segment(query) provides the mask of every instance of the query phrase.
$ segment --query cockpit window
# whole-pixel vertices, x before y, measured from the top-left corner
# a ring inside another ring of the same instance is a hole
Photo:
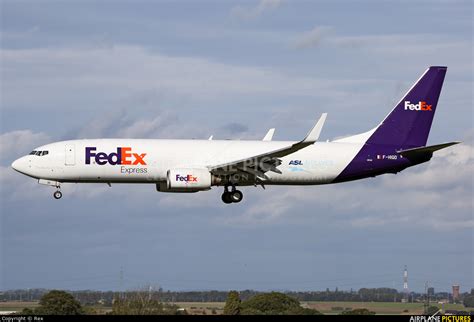
[[[33,150],[35,151],[30,152],[30,155],[43,156],[48,155],[49,153],[49,151],[39,151]]]

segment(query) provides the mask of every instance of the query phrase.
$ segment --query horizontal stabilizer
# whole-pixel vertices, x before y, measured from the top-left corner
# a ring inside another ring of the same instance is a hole
[[[436,151],[439,150],[443,149],[450,146],[461,143],[462,142],[448,142],[450,143],[446,143],[435,145],[423,147],[404,150],[396,151],[399,153],[403,156],[410,159],[411,158],[415,158],[422,155],[431,154]]]

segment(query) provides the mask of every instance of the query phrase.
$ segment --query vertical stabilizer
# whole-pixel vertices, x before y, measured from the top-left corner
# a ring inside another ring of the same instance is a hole
[[[394,145],[402,149],[425,146],[426,144],[441,90],[447,69],[447,67],[431,66],[425,72],[403,97],[391,112],[375,130],[366,143],[369,144]]]

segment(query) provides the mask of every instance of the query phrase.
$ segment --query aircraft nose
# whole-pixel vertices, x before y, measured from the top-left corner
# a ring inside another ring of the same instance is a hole
[[[18,171],[19,159],[18,159],[14,161],[13,161],[11,165],[11,166],[14,170]]]
[[[17,171],[23,173],[26,171],[26,162],[25,157],[22,157],[14,161],[13,162],[11,165],[12,168]]]

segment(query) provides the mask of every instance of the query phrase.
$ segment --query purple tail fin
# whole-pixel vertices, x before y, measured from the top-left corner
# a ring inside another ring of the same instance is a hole
[[[402,149],[407,149],[415,147],[425,146],[427,141],[433,118],[435,113],[438,100],[447,69],[448,67],[432,66],[425,72],[400,101],[391,112],[377,128],[367,141],[366,144],[394,145]]]

